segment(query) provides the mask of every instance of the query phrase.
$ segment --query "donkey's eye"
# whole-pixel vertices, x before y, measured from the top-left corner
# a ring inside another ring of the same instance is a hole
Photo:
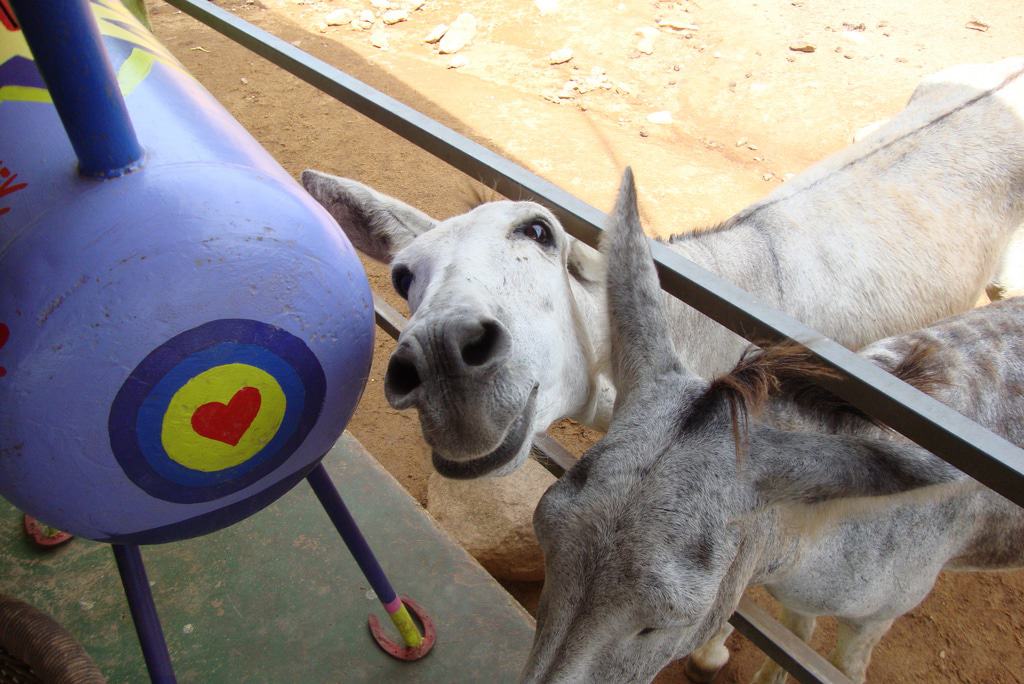
[[[550,228],[545,222],[538,220],[534,220],[518,228],[516,232],[523,234],[527,238],[545,246],[553,245],[553,236]]]
[[[403,299],[408,299],[408,293],[413,281],[413,274],[409,269],[403,266],[398,266],[393,269],[391,276],[392,278],[392,283],[395,290]]]

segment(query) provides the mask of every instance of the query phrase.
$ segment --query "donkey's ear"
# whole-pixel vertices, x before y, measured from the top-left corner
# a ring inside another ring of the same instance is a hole
[[[373,259],[386,263],[390,262],[394,255],[419,235],[436,226],[436,221],[414,207],[378,192],[367,186],[352,180],[329,175],[315,170],[306,170],[302,172],[301,181],[307,192],[323,205],[337,222],[355,247]]]
[[[758,444],[750,449],[753,484],[759,506],[786,503],[810,504],[848,498],[893,495],[928,486],[968,479],[962,472],[922,448],[910,443],[826,434],[765,431],[754,437]]]
[[[671,339],[658,278],[647,239],[641,226],[632,172],[628,167],[623,176],[617,200],[601,242],[601,249],[607,258],[606,286],[610,327],[612,374],[618,395],[616,404],[621,405],[632,391],[641,385],[650,383],[669,372],[680,368]]]

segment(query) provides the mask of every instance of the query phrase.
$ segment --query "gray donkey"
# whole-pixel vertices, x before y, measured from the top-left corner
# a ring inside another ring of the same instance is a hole
[[[524,682],[649,682],[668,662],[692,653],[690,670],[713,675],[727,660],[728,619],[748,586],[764,585],[784,606],[783,621],[802,638],[809,638],[817,615],[836,615],[840,626],[833,662],[854,681],[863,681],[872,649],[895,620],[927,596],[940,570],[1013,568],[1024,566],[1024,511],[903,438],[879,439],[876,428],[826,434],[788,432],[744,420],[774,389],[848,419],[853,408],[836,399],[821,405],[810,378],[828,372],[794,350],[769,350],[742,362],[732,374],[709,383],[682,366],[673,347],[656,274],[638,218],[631,175],[627,172],[604,244],[609,260],[607,291],[611,323],[612,373],[618,392],[609,434],[541,498],[533,523],[545,556],[546,580],[538,609],[535,642],[523,675]],[[964,314],[918,332],[878,342],[861,353],[1019,445],[1024,439],[1024,300],[1011,300]],[[757,673],[756,682],[783,682],[786,674],[769,662]]]

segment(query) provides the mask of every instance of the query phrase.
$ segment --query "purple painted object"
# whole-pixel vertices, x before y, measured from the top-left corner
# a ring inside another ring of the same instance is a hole
[[[146,159],[142,169],[107,182],[78,177],[76,156],[39,79],[26,72],[27,52],[20,34],[0,28],[0,486],[0,495],[50,525],[96,540],[136,544],[166,542],[210,532],[249,516],[281,495],[312,468],[337,439],[354,410],[369,371],[374,328],[372,298],[361,264],[335,223],[117,1],[96,0],[92,6]]]

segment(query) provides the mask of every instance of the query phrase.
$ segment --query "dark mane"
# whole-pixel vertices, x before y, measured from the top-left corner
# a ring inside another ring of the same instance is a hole
[[[736,216],[717,223],[697,228],[680,233],[673,234],[667,238],[655,238],[660,241],[670,244],[678,243],[708,234],[721,232],[733,228],[739,222]]]
[[[825,388],[819,382],[840,379],[840,374],[816,358],[807,350],[792,342],[749,348],[731,372],[714,380],[704,395],[695,402],[690,423],[700,416],[707,416],[717,408],[727,406],[731,416],[738,457],[746,444],[749,418],[761,414],[771,398],[780,398],[790,402],[805,415],[814,419],[831,431],[836,432],[870,423],[887,430],[885,425]],[[923,340],[917,340],[894,367],[885,369],[899,379],[930,395],[948,383],[944,372],[934,355],[937,347]]]

